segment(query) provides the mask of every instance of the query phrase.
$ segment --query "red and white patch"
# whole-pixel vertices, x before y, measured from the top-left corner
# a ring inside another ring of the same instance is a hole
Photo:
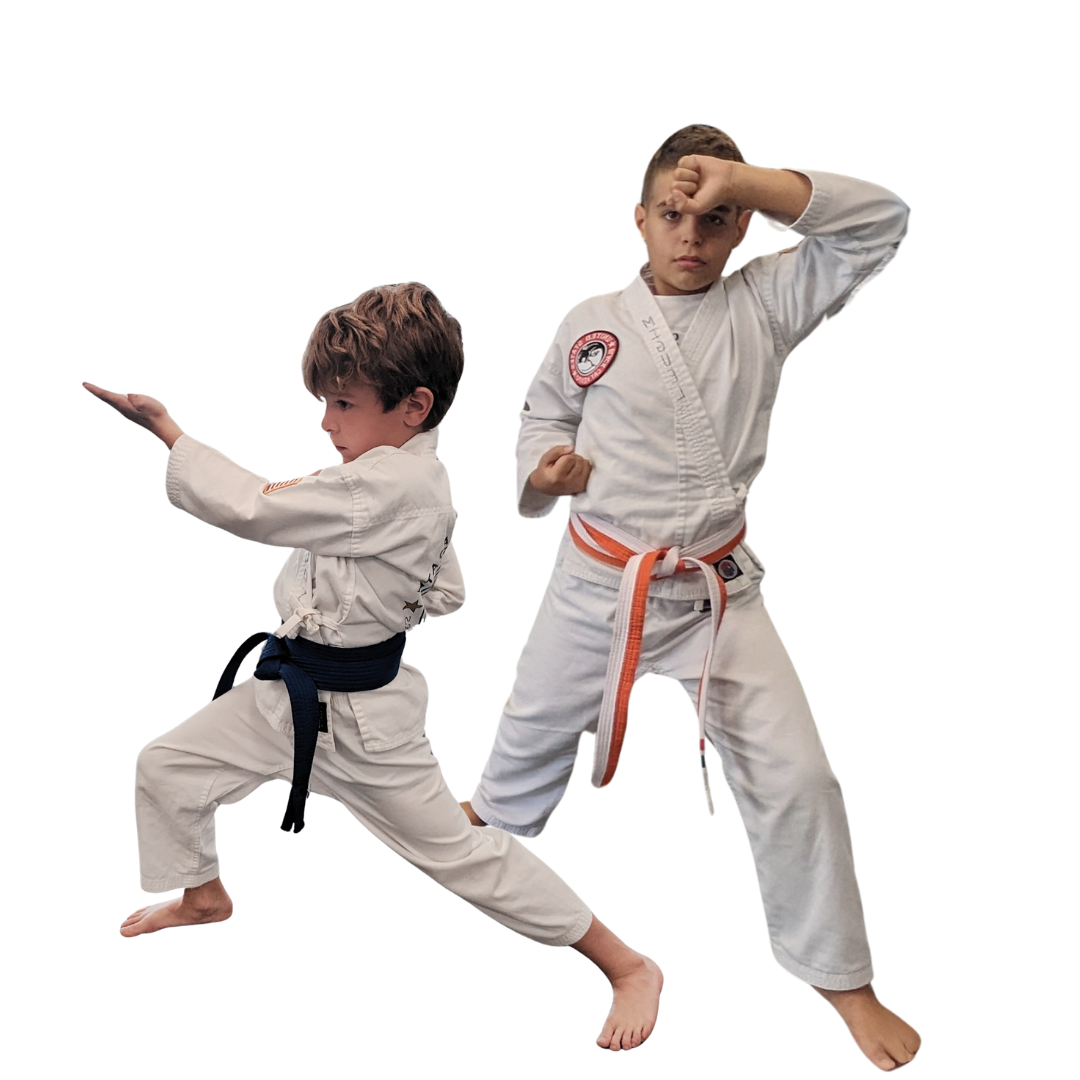
[[[578,386],[587,387],[596,381],[604,374],[616,357],[619,343],[615,335],[607,331],[597,330],[588,333],[576,340],[569,353],[569,370],[574,381]]]

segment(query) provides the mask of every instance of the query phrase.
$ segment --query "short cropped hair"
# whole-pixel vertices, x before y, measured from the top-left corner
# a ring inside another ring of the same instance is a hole
[[[640,204],[647,207],[654,179],[659,172],[676,167],[680,158],[690,155],[703,155],[743,163],[744,159],[735,142],[724,132],[708,125],[695,124],[686,126],[668,137],[652,157],[645,173]]]
[[[317,398],[342,390],[349,384],[360,380],[373,386],[384,412],[394,408],[416,389],[424,386],[433,393],[433,405],[423,425],[423,431],[436,427],[453,401],[463,369],[463,349],[460,323],[445,310],[431,289],[414,282],[371,288],[352,302],[333,309],[321,317],[311,335],[303,356],[302,367],[305,386]]]

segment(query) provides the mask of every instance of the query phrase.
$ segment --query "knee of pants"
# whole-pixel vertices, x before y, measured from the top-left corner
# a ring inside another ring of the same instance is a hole
[[[780,802],[792,808],[804,807],[811,808],[817,805],[842,801],[842,795],[839,783],[827,762],[823,760],[790,762],[783,774],[783,783],[779,790]]]
[[[138,754],[136,765],[136,789],[142,791],[152,791],[161,787],[165,777],[166,769],[166,759],[169,752],[157,742],[150,742]]]

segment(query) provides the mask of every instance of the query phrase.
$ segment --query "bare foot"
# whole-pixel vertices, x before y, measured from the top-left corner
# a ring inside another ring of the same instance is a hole
[[[181,897],[142,908],[130,915],[121,925],[120,932],[124,937],[132,937],[169,927],[191,925],[221,921],[229,918],[232,913],[232,902],[218,877],[198,887],[186,889]]]
[[[814,988],[834,1006],[846,1023],[858,1046],[869,1059],[882,1070],[889,1071],[909,1063],[922,1045],[920,1037],[912,1027],[878,1001],[870,984],[854,990],[838,991]]]
[[[661,970],[652,960],[629,948],[594,916],[588,931],[573,947],[595,963],[609,979],[613,990],[613,1003],[601,1033],[596,1041],[600,1047],[616,1051],[636,1048],[648,1038],[655,1026],[663,978]]]
[[[654,1028],[658,1013],[659,997],[663,984],[663,976],[659,967],[648,957],[638,954],[639,965],[625,974],[611,979],[614,994],[612,1006],[601,1033],[596,1040],[598,1046],[615,1051],[635,1048],[646,1040]]]

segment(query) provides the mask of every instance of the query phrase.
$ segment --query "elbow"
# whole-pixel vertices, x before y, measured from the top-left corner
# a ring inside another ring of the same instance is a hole
[[[892,228],[893,246],[897,245],[906,235],[910,213],[910,207],[896,195],[892,196],[891,213],[889,217]]]

